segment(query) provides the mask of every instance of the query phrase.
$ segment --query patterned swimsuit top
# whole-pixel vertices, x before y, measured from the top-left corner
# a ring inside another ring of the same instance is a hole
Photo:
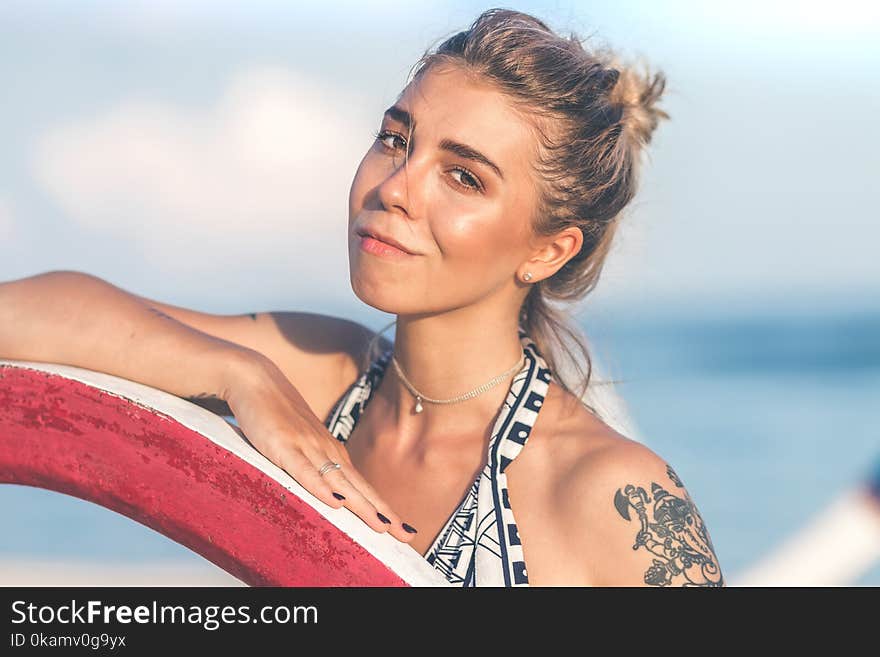
[[[525,354],[525,364],[515,376],[493,427],[488,447],[487,463],[436,537],[424,558],[452,583],[464,586],[528,586],[528,575],[516,523],[511,509],[505,470],[525,445],[546,396],[552,377],[551,372],[535,344],[520,326],[519,335]],[[369,402],[372,392],[380,383],[393,354],[393,346],[376,358],[336,403],[325,423],[331,434],[343,442],[347,440]]]

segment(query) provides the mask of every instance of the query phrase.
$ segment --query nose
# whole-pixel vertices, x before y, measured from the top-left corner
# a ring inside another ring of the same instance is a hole
[[[380,184],[377,191],[379,200],[384,210],[397,210],[407,215],[411,215],[413,198],[412,190],[417,181],[417,173],[411,153],[408,164],[404,156],[396,157],[391,160],[385,178]]]

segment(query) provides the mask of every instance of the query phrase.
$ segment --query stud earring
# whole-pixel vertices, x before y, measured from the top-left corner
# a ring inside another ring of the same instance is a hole
[[[524,274],[523,279],[526,281],[530,281],[532,278],[532,274],[529,272],[528,272]]]

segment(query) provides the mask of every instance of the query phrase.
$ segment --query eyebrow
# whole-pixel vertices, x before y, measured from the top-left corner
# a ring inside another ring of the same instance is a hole
[[[467,145],[450,139],[442,139],[439,145],[440,149],[453,153],[465,159],[481,163],[489,167],[504,181],[504,176],[502,170],[498,166],[482,153]],[[410,113],[404,109],[395,104],[385,110],[384,115],[402,124],[409,130],[415,131],[415,123]]]

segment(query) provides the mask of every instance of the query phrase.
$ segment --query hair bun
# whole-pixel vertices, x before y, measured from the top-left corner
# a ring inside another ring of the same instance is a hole
[[[624,107],[623,120],[625,130],[631,132],[643,144],[649,143],[661,119],[668,119],[670,115],[656,106],[665,91],[666,77],[662,72],[652,73],[646,63],[640,62],[642,71],[638,65],[626,66],[615,57],[611,64],[611,69],[619,74],[615,83],[609,88],[609,101]]]
[[[596,85],[596,90],[601,94],[605,94],[617,84],[620,76],[620,71],[615,68],[605,68],[600,73]]]

